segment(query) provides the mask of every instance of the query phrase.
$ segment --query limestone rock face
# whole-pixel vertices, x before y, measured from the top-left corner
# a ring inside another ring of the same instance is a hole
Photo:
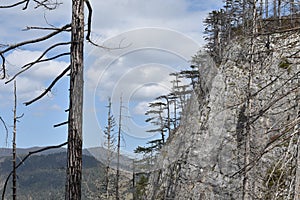
[[[295,165],[296,144],[298,137],[295,130],[299,109],[299,72],[300,68],[296,58],[292,57],[300,49],[299,38],[297,34],[282,35],[271,35],[272,44],[271,49],[266,49],[262,38],[255,40],[255,48],[251,53],[250,40],[240,40],[232,41],[233,45],[227,48],[223,63],[217,67],[208,55],[200,54],[195,58],[199,64],[200,75],[199,82],[184,110],[180,125],[176,132],[169,136],[168,140],[157,157],[155,165],[151,171],[145,199],[215,199],[219,200],[240,199],[245,195],[245,177],[247,175],[249,199],[274,199],[270,191],[275,190],[274,183],[270,181],[274,179],[277,164],[284,157],[285,169],[290,174],[281,173],[291,187],[296,172]],[[293,192],[288,193],[288,189],[283,189],[281,195],[288,195],[293,196]],[[274,141],[270,141],[276,134],[279,139]],[[277,177],[278,184],[283,178]],[[247,143],[251,149],[245,148]],[[245,160],[246,155],[249,159]]]

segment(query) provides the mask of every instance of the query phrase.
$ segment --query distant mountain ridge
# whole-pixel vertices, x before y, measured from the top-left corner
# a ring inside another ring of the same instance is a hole
[[[38,150],[43,148],[45,147],[31,147],[29,148],[17,148],[17,150],[16,150],[18,155],[25,155],[29,153],[30,152]],[[46,155],[56,153],[66,152],[66,149],[64,148],[58,148],[56,149],[52,149],[35,154],[36,155]],[[0,157],[12,156],[12,149],[10,148],[0,148]]]
[[[17,193],[18,199],[23,200],[33,199],[42,200],[64,199],[64,194],[67,158],[66,149],[62,148],[56,150],[61,152],[56,153],[52,151],[38,155],[33,155],[24,162],[17,171],[18,180],[17,181]],[[83,154],[82,159],[83,159],[82,182],[82,199],[97,199],[100,195],[105,194],[104,184],[105,182],[105,172],[106,166],[93,156]],[[0,149],[2,157],[0,157],[0,193],[2,193],[3,188],[6,178],[10,172],[12,167],[12,163],[10,155],[10,149]],[[121,173],[121,177],[122,185],[121,192],[123,195],[127,195],[131,194],[131,174],[126,172],[127,173]],[[4,199],[12,199],[11,178],[6,188],[7,191]],[[25,153],[19,156],[20,159],[28,152],[40,149],[42,147],[33,147],[35,148],[22,149],[18,152]],[[84,152],[88,152],[86,149]]]
[[[102,163],[106,164],[107,150],[108,149],[101,147],[91,147],[93,148],[89,148],[83,149],[83,155],[90,156],[92,156]],[[123,170],[128,171],[132,171],[132,167],[133,159],[129,158],[128,156],[122,155],[120,157],[120,168]],[[45,148],[43,147],[33,147],[29,148],[17,148],[17,155],[19,156],[26,155],[30,152],[39,150],[40,149]],[[68,150],[65,148],[55,148],[57,149],[52,149],[34,154],[35,155],[47,155],[59,153],[64,153]],[[0,158],[5,157],[12,156],[12,149],[10,148],[0,148]],[[117,165],[117,154],[113,153],[112,161],[111,163],[111,167],[115,168]]]

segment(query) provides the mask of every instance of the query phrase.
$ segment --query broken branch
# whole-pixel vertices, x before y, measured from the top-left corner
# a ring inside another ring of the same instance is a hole
[[[30,101],[23,103],[27,106],[38,100],[44,96],[50,91],[51,91],[51,90],[58,80],[59,80],[70,70],[70,66],[68,66],[62,73],[58,75],[48,87],[42,94]]]

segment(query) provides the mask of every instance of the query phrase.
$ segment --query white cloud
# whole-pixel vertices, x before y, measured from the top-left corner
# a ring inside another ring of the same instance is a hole
[[[53,79],[59,74],[67,67],[67,63],[63,62],[55,61],[51,61],[49,62],[41,63],[34,66],[25,72],[21,74],[17,77],[17,85],[18,97],[22,100],[20,101],[31,99],[39,95],[48,85],[49,80]],[[42,52],[38,51],[20,50],[15,50],[6,57],[7,63],[8,63],[7,68],[7,73],[10,78],[22,69],[21,67],[25,64],[34,61]],[[12,83],[0,87],[0,92],[12,92]]]
[[[137,74],[133,75],[132,69],[139,65],[151,63],[156,63],[170,66],[174,68],[176,61],[178,64],[178,59],[170,59],[164,52],[159,58],[159,60],[152,61],[148,58],[149,54],[145,49],[148,48],[155,48],[162,51],[168,51],[188,61],[193,54],[199,49],[199,44],[202,43],[201,34],[201,30],[203,30],[202,22],[211,7],[221,5],[222,1],[218,1],[168,0],[164,1],[158,0],[149,1],[131,0],[122,0],[100,1],[92,0],[91,3],[93,7],[93,33],[94,39],[110,47],[126,46],[130,45],[129,47],[110,51],[96,50],[87,44],[87,54],[86,59],[94,59],[91,64],[86,72],[87,84],[88,88],[93,90],[96,89],[103,92],[105,97],[111,94],[112,89],[116,88],[116,83],[122,84],[127,90],[138,87],[142,84],[152,80],[146,79],[142,81],[143,74]],[[3,9],[3,16],[0,20],[6,30],[0,33],[0,37],[9,42],[12,42],[29,39],[46,34],[46,31],[15,31],[28,26],[48,26],[48,23],[60,26],[70,21],[70,13],[65,11],[71,9],[69,0],[57,9],[53,11],[47,11],[44,9],[32,9],[36,5],[32,2],[27,11],[20,11],[22,6],[15,9]],[[25,83],[26,87],[35,87],[35,90],[42,90],[44,85],[40,79],[46,80],[52,78],[63,70],[65,62],[51,62],[34,67],[26,76],[30,80],[39,80],[39,82]],[[16,51],[9,55],[12,59],[8,59],[18,66],[25,62],[29,61],[33,57],[39,55],[40,51],[21,50],[23,51]],[[159,79],[167,74],[152,72],[149,76],[155,79],[151,81],[158,84],[166,84]],[[133,58],[126,54],[134,54],[133,51],[141,50],[145,52],[140,54]],[[47,42],[34,49],[41,48],[50,43]],[[124,82],[126,80],[134,82],[130,84]],[[120,77],[124,80],[123,82],[119,82]],[[10,73],[17,72],[11,69]],[[96,87],[101,83],[101,88]],[[10,1],[4,1],[4,3],[10,3]],[[108,63],[115,60],[115,63]],[[102,56],[97,58],[94,56]]]
[[[159,28],[143,28],[126,32],[111,38],[104,43],[108,46],[117,46],[121,40],[125,38],[123,44],[128,47],[109,51],[98,49],[91,51],[88,58],[95,59],[94,63],[88,64],[88,69],[86,74],[88,82],[88,88],[94,90],[96,94],[99,94],[103,97],[112,96],[118,99],[122,92],[125,99],[136,100],[151,100],[160,95],[168,93],[171,89],[171,78],[169,74],[175,71],[179,71],[188,68],[190,64],[191,56],[195,54],[200,48],[199,44],[190,38],[181,33],[172,30]]]
[[[49,108],[52,110],[62,111],[63,110],[60,105],[56,104],[54,104]]]
[[[92,4],[93,4],[95,13],[94,18],[94,31],[103,35],[107,38],[112,35],[115,35],[127,30],[139,27],[161,27],[168,28],[183,32],[190,33],[196,32],[197,33],[203,29],[202,22],[208,13],[208,9],[203,9],[205,5],[218,4],[222,5],[222,1],[204,1],[198,1],[198,2],[186,0],[164,0],[166,1],[156,0],[148,1],[132,0],[126,1],[112,0],[110,1],[93,1]],[[201,4],[201,7],[195,4]],[[212,6],[206,6],[207,8]]]
[[[139,102],[133,109],[134,114],[140,115],[144,115],[147,110],[148,110],[149,106],[149,102],[141,101],[143,102]]]
[[[9,9],[1,9],[1,15],[0,22],[2,27],[5,27],[5,31],[0,32],[1,43],[14,43],[30,39],[41,36],[48,33],[44,31],[37,31],[33,30],[29,31],[20,31],[28,26],[35,26],[48,27],[50,24],[58,27],[66,24],[70,22],[71,15],[65,10],[71,10],[70,1],[63,1],[63,4],[61,5],[55,10],[50,11],[43,8],[33,9],[37,4],[30,0],[29,6],[27,10],[22,10],[24,5]],[[12,4],[12,1],[8,0],[3,1],[5,2],[1,1],[1,5],[7,5]],[[46,43],[40,45],[40,47],[44,46]]]
[[[114,50],[102,50],[94,47],[87,43],[85,57],[86,68],[85,75],[86,93],[85,97],[90,98],[84,101],[88,106],[93,107],[93,91],[104,100],[109,96],[114,96],[118,99],[122,91],[126,98],[132,100],[137,105],[134,109],[134,114],[143,114],[148,105],[145,104],[162,93],[167,92],[170,86],[168,73],[176,70],[185,69],[189,64],[190,56],[196,52],[203,43],[202,35],[203,27],[202,22],[206,15],[212,7],[223,4],[221,0],[216,1],[192,0],[153,0],[149,1],[133,0],[112,0],[106,1],[90,0],[93,7],[92,39],[99,43],[103,43],[109,47],[127,47]],[[42,9],[33,9],[35,3],[30,1],[30,8],[26,11],[22,11],[22,6],[12,9],[2,9],[0,21],[3,31],[0,32],[1,44],[11,44],[45,35],[49,33],[48,31],[20,31],[27,26],[36,26],[49,27],[49,24],[59,27],[71,21],[71,1],[61,1],[64,3],[57,10],[49,11]],[[54,77],[66,67],[66,62],[53,61],[36,66],[18,78],[18,89],[19,97],[27,100],[40,94]],[[32,61],[32,59],[40,54],[42,50],[57,42],[69,40],[69,33],[65,33],[61,36],[56,36],[48,41],[35,45],[24,46],[18,50],[5,55],[10,63],[8,70],[9,75],[15,74],[25,62]],[[132,135],[139,138],[151,136],[144,131],[148,129],[132,121],[128,126]],[[3,103],[12,98],[12,84],[3,86],[1,81],[0,94]],[[45,101],[39,105],[53,109],[60,109],[63,100],[59,100],[57,106],[52,104],[46,105]],[[85,132],[95,132],[95,122],[91,120],[89,126],[85,126]],[[10,0],[4,0],[0,3],[12,4]],[[90,141],[95,142],[94,136]]]

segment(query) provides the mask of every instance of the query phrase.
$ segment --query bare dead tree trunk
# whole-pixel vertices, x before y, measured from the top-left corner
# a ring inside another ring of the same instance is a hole
[[[265,0],[265,17],[268,18],[269,16],[269,4],[268,0]]]
[[[290,14],[293,15],[295,14],[295,0],[289,0],[290,6]]]
[[[115,123],[114,118],[111,114],[111,108],[112,104],[111,102],[111,98],[109,98],[108,101],[108,116],[107,126],[105,132],[107,139],[107,148],[106,173],[106,181],[105,185],[106,189],[106,198],[109,199],[110,191],[109,193],[110,187],[110,167],[112,156],[113,140],[112,133]]]
[[[242,22],[243,28],[243,32],[244,36],[248,33],[246,33],[247,31],[247,27],[248,29],[247,24],[248,24],[247,21],[247,11],[246,7],[247,3],[247,0],[243,0],[242,5],[242,20],[243,24]]]
[[[163,113],[163,109],[161,104],[159,109],[160,109],[159,115],[160,127],[160,128],[162,143],[163,144],[165,144],[165,138],[164,129],[165,125],[164,120],[162,115]]]
[[[263,4],[263,0],[260,0],[259,11],[259,29],[262,30],[263,28],[263,15],[264,9],[263,11],[264,7]]]
[[[299,200],[300,198],[300,147],[299,142],[297,148],[296,166],[295,182],[294,195],[294,200]],[[300,129],[300,123],[299,123],[295,125],[294,130],[297,136],[299,141]],[[298,104],[297,115],[297,119],[299,119],[300,117],[300,110],[299,106],[300,100],[298,100],[297,106]],[[300,84],[300,80],[298,78],[298,85]]]
[[[68,152],[67,175],[65,197],[66,200],[81,200],[81,190],[82,168],[82,121],[83,99],[83,57],[84,35],[84,0],[72,0],[72,13],[71,36],[71,54],[70,89],[69,117],[68,132]]]
[[[167,106],[167,120],[168,128],[167,126],[168,130],[168,133],[170,136],[171,132],[171,127],[170,112],[170,102],[168,98],[166,96]]]
[[[16,81],[14,81],[14,108],[13,113],[14,117],[13,122],[13,200],[16,200],[17,198],[17,189],[16,185],[17,181],[16,166],[16,142],[17,124],[17,102],[16,85]]]
[[[252,132],[250,119],[252,108],[252,99],[251,89],[253,72],[254,60],[254,54],[255,50],[254,37],[257,31],[257,13],[256,0],[254,0],[253,6],[252,9],[252,29],[250,43],[250,58],[248,75],[247,92],[247,102],[246,100],[247,115],[246,113],[247,119],[245,135],[245,147],[244,164],[245,168],[243,180],[243,200],[247,200],[251,199],[251,187],[250,172],[248,169],[249,163],[250,165],[251,149],[251,142]]]
[[[263,0],[260,0],[259,13],[259,17],[261,21],[263,18]]]
[[[277,8],[278,14],[277,13],[278,17],[278,22],[280,27],[281,25],[281,0],[278,0],[278,4]]]
[[[168,133],[170,136],[171,130],[171,126],[170,111],[170,101],[168,97],[169,96],[163,95],[161,96],[160,96],[156,98],[157,100],[160,99],[165,99],[166,101],[167,117],[167,126],[166,128],[168,129]]]
[[[298,144],[297,151],[297,159],[296,170],[295,181],[295,185],[294,200],[299,200],[300,198],[300,147]]]
[[[295,5],[295,0],[289,0],[290,6],[290,13],[291,23],[294,28],[295,26],[294,16],[296,12]]]
[[[132,192],[133,200],[136,200],[136,191],[135,176],[135,161],[133,158],[133,165],[132,180]]]
[[[176,99],[174,99],[174,129],[178,128],[177,127],[177,108],[176,105],[177,107],[176,103]]]
[[[273,15],[275,19],[277,16],[277,0],[274,0],[273,3]]]
[[[118,126],[119,124],[117,143],[117,163],[116,180],[116,200],[119,200],[120,199],[119,194],[119,186],[120,170],[120,150],[121,134],[122,118],[122,95],[120,98],[120,103],[119,118],[119,122]]]

